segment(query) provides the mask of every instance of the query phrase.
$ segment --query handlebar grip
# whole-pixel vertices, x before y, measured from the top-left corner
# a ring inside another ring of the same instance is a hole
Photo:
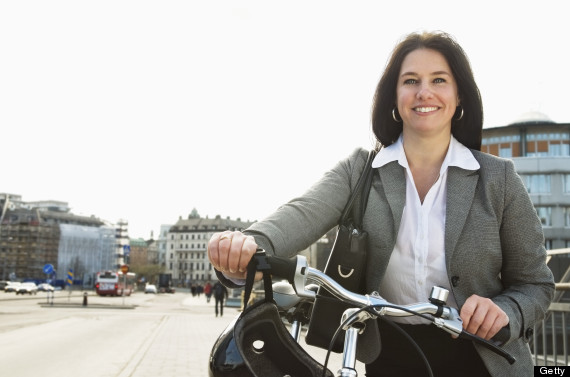
[[[269,271],[272,275],[280,277],[288,280],[292,285],[294,281],[297,264],[297,257],[295,256],[292,258],[279,257],[266,254],[264,251],[258,251],[254,256],[253,260],[257,260],[257,271],[265,270]]]

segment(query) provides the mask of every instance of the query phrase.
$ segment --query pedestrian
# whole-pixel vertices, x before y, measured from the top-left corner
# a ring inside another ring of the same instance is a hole
[[[502,348],[518,360],[510,366],[504,359],[466,340],[453,338],[416,317],[403,317],[393,321],[416,342],[426,356],[436,376],[533,376],[533,363],[528,345],[535,325],[544,318],[554,293],[553,275],[547,265],[541,224],[523,182],[515,171],[513,162],[480,152],[483,121],[482,101],[466,53],[451,35],[441,32],[411,33],[396,46],[376,89],[372,112],[372,129],[377,141],[371,187],[362,227],[369,235],[366,286],[368,292],[376,291],[390,302],[403,305],[427,300],[432,286],[438,285],[450,290],[448,304],[459,310],[464,330],[489,340],[505,326],[511,331]],[[244,232],[226,231],[212,235],[208,247],[209,258],[219,278],[230,287],[242,286],[247,264],[259,246],[275,256],[291,256],[307,247],[336,225],[367,159],[368,151],[359,148],[326,174],[302,196],[287,203],[266,219],[255,223]],[[422,362],[395,331],[390,331],[384,320],[368,321],[357,351],[357,357],[366,364],[366,376],[418,376],[426,372]],[[503,92],[508,96],[509,86]]]
[[[218,314],[219,313],[221,317],[223,315],[224,299],[228,297],[228,291],[226,287],[218,281],[213,285],[213,293],[215,301],[215,314],[217,318]],[[218,309],[218,304],[219,306],[219,312]]]
[[[206,298],[207,303],[209,303],[212,295],[212,286],[209,280],[205,285],[204,290],[204,291]]]

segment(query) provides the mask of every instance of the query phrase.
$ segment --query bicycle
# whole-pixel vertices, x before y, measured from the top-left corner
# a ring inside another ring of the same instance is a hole
[[[333,342],[342,330],[345,334],[341,366],[337,372],[336,377],[357,377],[356,364],[357,340],[367,320],[383,317],[399,317],[416,315],[428,320],[442,330],[458,338],[469,339],[504,357],[511,365],[517,360],[498,346],[498,342],[486,340],[463,330],[459,310],[445,305],[449,292],[442,287],[433,287],[429,302],[422,302],[409,305],[396,305],[388,302],[374,292],[366,295],[355,293],[347,290],[323,272],[309,266],[306,258],[300,255],[290,258],[270,256],[261,250],[253,256],[248,268],[248,276],[253,276],[256,270],[264,272],[266,295],[270,296],[269,300],[255,304],[236,318],[220,336],[212,349],[209,372],[211,377],[226,376],[262,376],[266,377],[277,376],[289,377],[298,376],[333,376],[327,366]],[[324,363],[320,364],[309,356],[298,343],[301,327],[307,323],[310,307],[316,298],[318,287],[324,288],[337,299],[354,306],[344,312],[341,323],[331,342]],[[228,356],[232,359],[225,368],[215,365],[220,357]],[[269,274],[286,279],[290,285],[281,283],[271,284]],[[495,338],[508,338],[508,328],[503,328]],[[287,331],[281,317],[288,317],[292,329]],[[432,375],[431,369],[427,363],[427,371]]]

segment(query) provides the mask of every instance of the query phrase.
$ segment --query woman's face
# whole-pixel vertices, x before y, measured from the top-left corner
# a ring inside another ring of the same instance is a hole
[[[397,100],[397,107],[403,123],[404,133],[411,132],[424,136],[441,135],[442,132],[449,134],[451,130],[451,122],[459,103],[457,85],[447,61],[442,54],[434,50],[421,48],[413,51],[406,56],[402,64],[398,81],[396,94]]]

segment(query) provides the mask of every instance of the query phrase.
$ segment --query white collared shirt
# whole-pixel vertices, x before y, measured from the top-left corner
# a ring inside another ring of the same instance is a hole
[[[423,205],[420,201],[403,147],[401,135],[397,142],[379,151],[372,164],[374,169],[396,160],[406,170],[406,201],[396,242],[383,281],[379,290],[380,295],[389,302],[402,305],[428,301],[432,286],[444,287],[450,291],[447,305],[457,308],[457,304],[451,292],[445,261],[445,228],[447,173],[449,166],[456,166],[468,170],[477,170],[481,167],[470,151],[452,136],[446,156],[441,167],[439,177],[426,194]],[[396,320],[402,323],[426,323],[420,317],[403,317]]]

